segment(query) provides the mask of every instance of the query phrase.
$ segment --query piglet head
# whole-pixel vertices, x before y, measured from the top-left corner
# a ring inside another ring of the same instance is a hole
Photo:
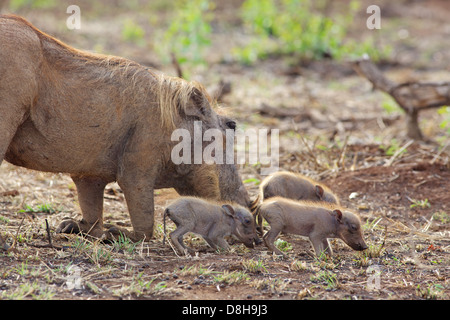
[[[363,238],[360,219],[359,220],[358,216],[349,211],[343,211],[336,209],[331,213],[335,218],[337,222],[337,233],[338,237],[342,239],[345,243],[355,250],[360,251],[364,250],[368,248]]]
[[[249,211],[243,207],[239,206],[234,207],[228,204],[222,205],[222,207],[226,214],[232,218],[234,222],[233,225],[232,232],[246,247],[250,248],[254,248],[253,242],[256,237],[256,232],[255,223],[253,217]]]

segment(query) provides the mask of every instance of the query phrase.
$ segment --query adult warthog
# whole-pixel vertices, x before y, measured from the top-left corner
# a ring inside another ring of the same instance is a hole
[[[13,164],[40,171],[69,173],[75,184],[83,217],[80,222],[69,219],[62,221],[57,232],[84,232],[98,238],[105,235],[103,224],[103,191],[108,183],[117,181],[124,192],[134,232],[123,231],[134,240],[151,238],[153,232],[154,216],[154,189],[172,187],[182,194],[234,201],[242,205],[248,205],[249,199],[235,165],[182,164],[177,166],[170,159],[172,146],[171,133],[176,127],[193,131],[194,121],[201,121],[203,131],[214,128],[223,131],[225,142],[225,129],[235,127],[235,122],[216,113],[210,98],[200,84],[162,75],[135,62],[123,58],[89,53],[77,50],[42,32],[20,17],[12,15],[0,15],[0,162],[4,159]],[[113,227],[109,231],[116,234],[119,228]]]

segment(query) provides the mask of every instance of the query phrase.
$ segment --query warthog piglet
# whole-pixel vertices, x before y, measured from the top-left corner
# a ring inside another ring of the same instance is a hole
[[[275,247],[274,242],[280,232],[288,234],[295,234],[308,237],[313,245],[316,255],[320,255],[321,253],[332,254],[332,250],[328,242],[327,238],[340,238],[354,250],[366,250],[367,246],[363,238],[360,220],[358,216],[347,209],[336,205],[323,202],[299,201],[278,197],[274,197],[262,203],[257,209],[257,215],[261,215],[270,225],[271,228],[263,237],[265,243],[268,248],[277,254],[283,254],[280,250]]]
[[[164,241],[165,243],[166,225],[166,216],[170,218],[178,228],[170,234],[171,241],[179,252],[184,253],[186,249],[191,253],[195,251],[190,248],[186,247],[183,242],[183,237],[186,233],[191,232],[201,235],[210,246],[214,249],[222,248],[228,250],[230,247],[224,237],[230,235],[234,235],[248,247],[253,248],[253,241],[256,237],[254,220],[248,209],[236,204],[224,203],[209,201],[194,197],[181,197],[169,205],[164,212]]]
[[[264,179],[260,186],[260,191],[258,197],[252,204],[254,208],[262,200],[278,196],[295,200],[301,200],[322,201],[339,204],[339,199],[328,187],[312,179],[298,173],[284,171],[280,171],[273,174]]]

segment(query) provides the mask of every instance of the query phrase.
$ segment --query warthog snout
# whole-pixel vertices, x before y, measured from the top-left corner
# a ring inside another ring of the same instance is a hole
[[[354,248],[355,250],[362,251],[368,249],[368,247],[364,241],[363,243],[359,243],[358,246],[358,248]]]

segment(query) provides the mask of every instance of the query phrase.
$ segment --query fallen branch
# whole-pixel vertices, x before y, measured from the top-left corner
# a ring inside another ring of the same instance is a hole
[[[353,62],[353,69],[360,75],[368,79],[372,84],[374,88],[380,90],[389,94],[405,112],[407,116],[407,133],[408,137],[417,140],[423,140],[423,136],[418,124],[418,115],[421,110],[440,107],[446,105],[450,105],[450,82],[409,82],[398,84],[385,77],[379,69],[368,59],[361,59]]]
[[[0,196],[10,196],[14,197],[20,194],[19,193],[17,190],[10,190],[8,191],[0,192]]]

